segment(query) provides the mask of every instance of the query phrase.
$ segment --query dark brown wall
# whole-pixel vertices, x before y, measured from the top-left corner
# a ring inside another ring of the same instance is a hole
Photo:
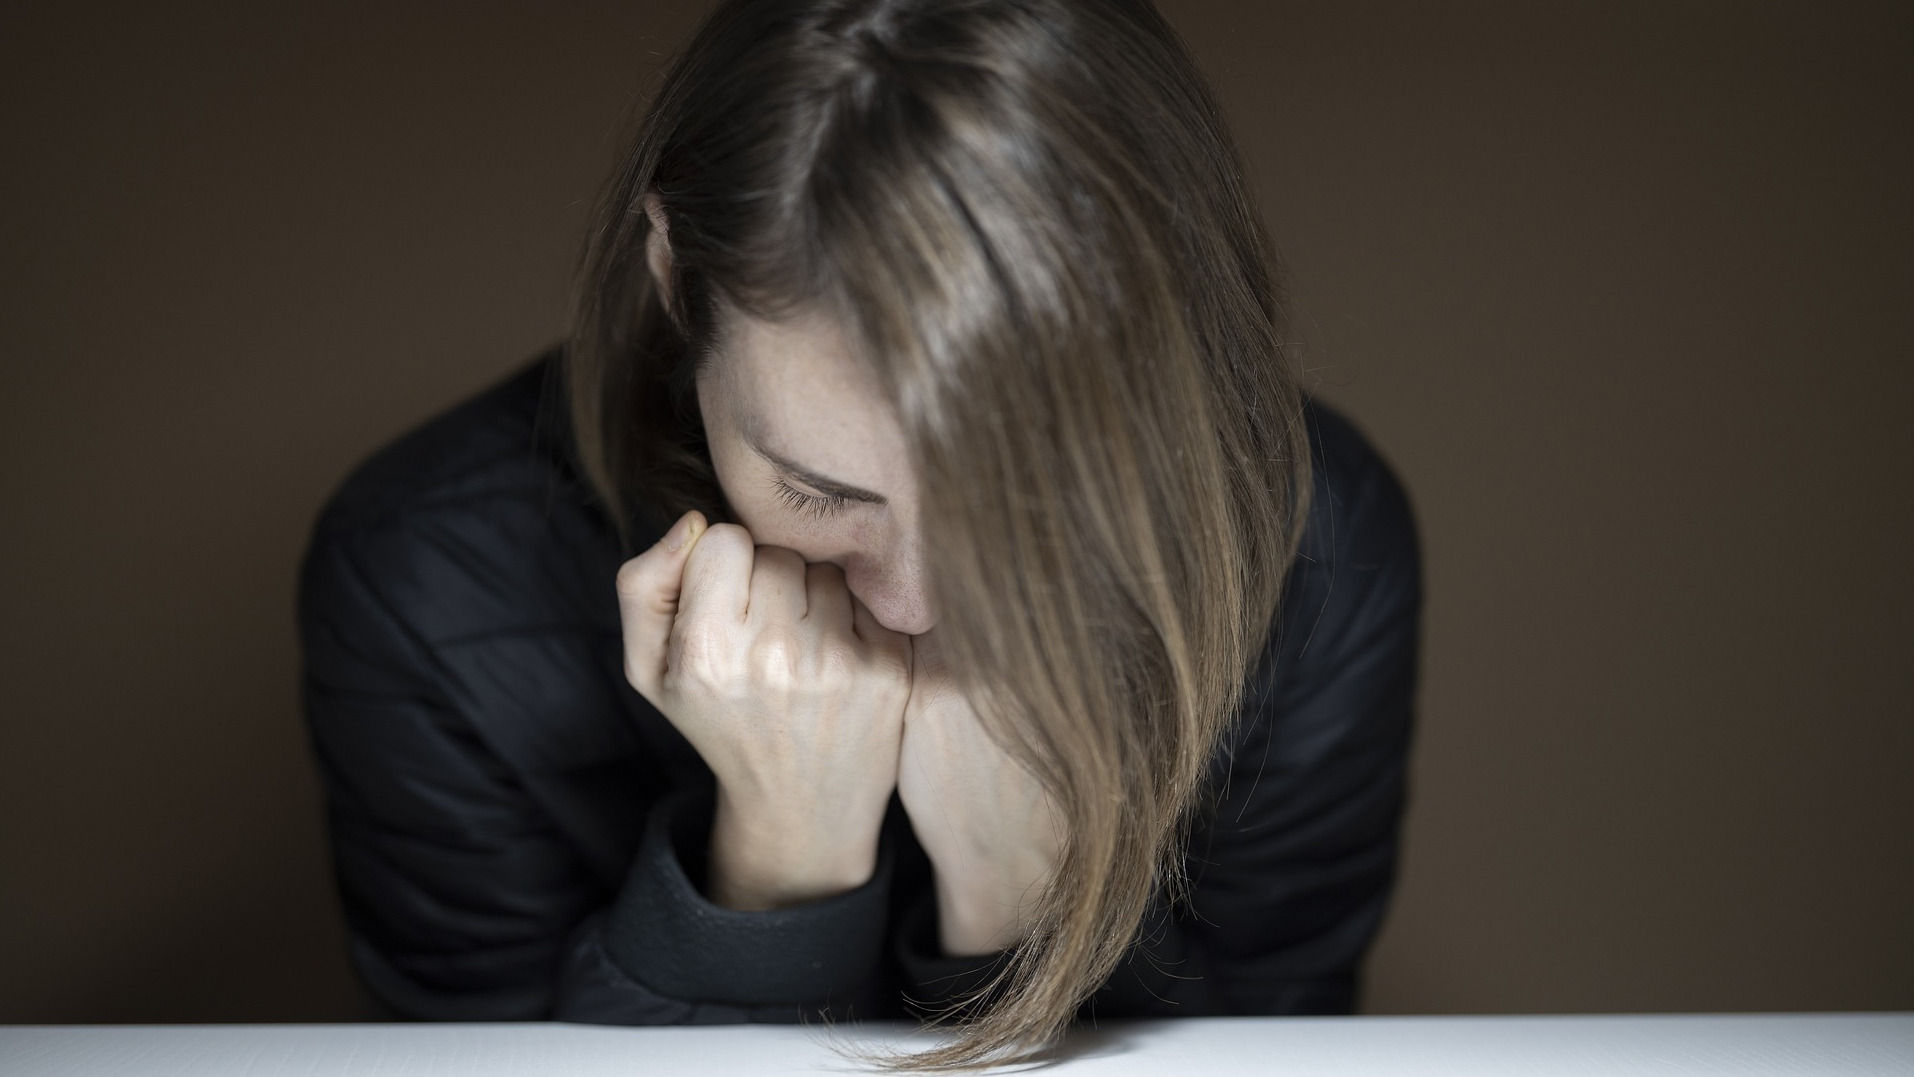
[[[1347,406],[1397,465],[1418,506],[1427,553],[1426,655],[1405,875],[1371,968],[1371,1012],[1914,1009],[1914,750],[1909,497],[1914,187],[1907,133],[1914,12],[1906,3],[1304,4],[1165,1],[1224,94],[1294,281],[1295,341],[1325,396]],[[296,702],[293,575],[307,524],[334,481],[377,444],[519,363],[558,333],[569,263],[624,111],[692,22],[697,5],[267,5],[221,2],[173,11],[13,5],[0,38],[0,105],[9,157],[0,182],[0,970],[0,1022],[347,1019],[355,1011]]]

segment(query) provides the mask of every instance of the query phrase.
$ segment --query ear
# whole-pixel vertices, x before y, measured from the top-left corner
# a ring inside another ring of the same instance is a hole
[[[668,221],[657,193],[648,190],[643,199],[644,210],[650,220],[650,230],[646,242],[647,263],[664,308],[668,312],[674,312],[671,293],[672,273],[672,259],[668,231]]]

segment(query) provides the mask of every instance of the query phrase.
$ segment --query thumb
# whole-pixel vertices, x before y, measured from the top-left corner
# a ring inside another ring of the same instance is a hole
[[[695,510],[685,513],[658,543],[621,565],[615,581],[620,609],[627,681],[656,706],[665,666],[670,632],[678,610],[685,564],[693,547],[709,525],[701,513]]]

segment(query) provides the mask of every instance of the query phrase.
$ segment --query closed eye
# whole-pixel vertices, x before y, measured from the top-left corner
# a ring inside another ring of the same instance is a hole
[[[790,485],[780,476],[772,479],[776,496],[797,511],[813,518],[819,518],[839,512],[848,504],[848,499],[840,496],[818,496],[801,491]]]

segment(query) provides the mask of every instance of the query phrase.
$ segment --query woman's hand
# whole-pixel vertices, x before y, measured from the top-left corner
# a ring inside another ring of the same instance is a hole
[[[897,774],[904,707],[910,696],[910,637],[885,629],[849,591],[837,565],[807,564],[791,549],[756,545],[746,528],[728,523],[711,526],[696,512],[687,514],[660,543],[621,566],[617,578],[628,681],[688,739],[714,773],[718,789],[707,889],[713,902],[735,908],[764,909],[814,900],[863,885],[874,871],[879,834]]]
[[[934,630],[910,638],[913,647],[911,692],[906,709],[897,789],[918,840],[934,864],[941,947],[952,956],[984,954],[1012,946],[1025,932],[1025,915],[1047,881],[1061,849],[1063,832],[1049,797],[1037,779],[995,744],[950,675]]]

